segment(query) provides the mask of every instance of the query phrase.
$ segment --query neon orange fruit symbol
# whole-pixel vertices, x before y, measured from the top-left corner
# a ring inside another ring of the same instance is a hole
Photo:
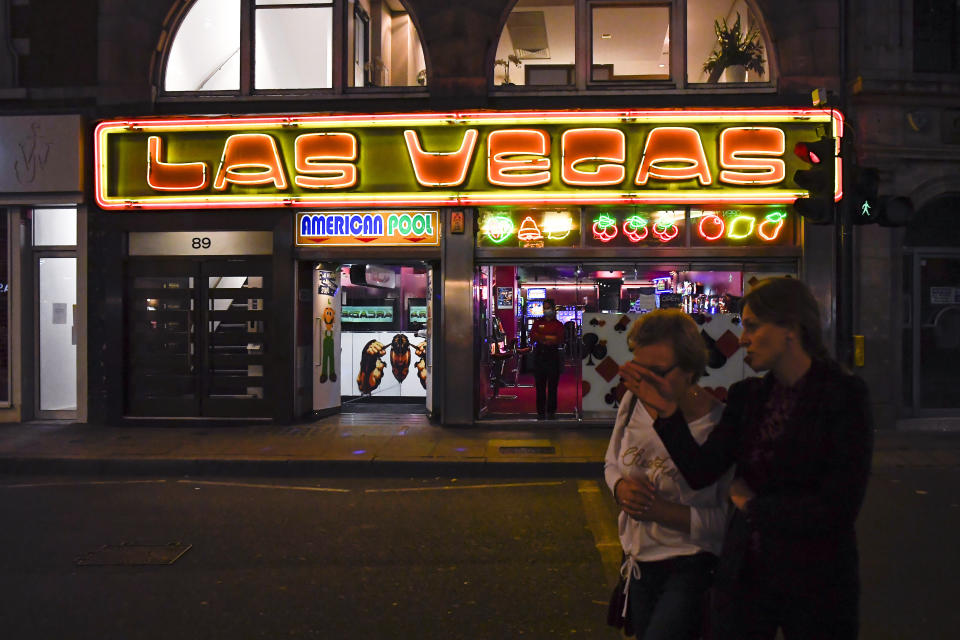
[[[701,236],[708,241],[712,241],[717,239],[722,236],[725,230],[725,224],[721,218],[712,212],[705,212],[699,223],[698,230]]]

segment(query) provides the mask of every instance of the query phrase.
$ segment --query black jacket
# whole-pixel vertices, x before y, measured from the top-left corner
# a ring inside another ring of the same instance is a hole
[[[781,438],[777,441],[774,457],[776,462],[763,487],[752,487],[758,495],[750,502],[746,513],[733,509],[716,577],[718,588],[734,588],[744,577],[744,557],[755,531],[758,548],[753,558],[763,575],[772,578],[771,587],[798,594],[858,588],[858,562],[854,524],[863,500],[870,470],[873,437],[868,391],[862,380],[843,371],[835,362],[815,360]],[[694,441],[680,411],[655,421],[655,428],[688,484],[695,489],[714,483],[732,464],[738,464],[737,476],[744,475],[745,454],[762,421],[762,414],[775,381],[770,373],[763,378],[751,378],[730,386],[724,416],[701,447]]]

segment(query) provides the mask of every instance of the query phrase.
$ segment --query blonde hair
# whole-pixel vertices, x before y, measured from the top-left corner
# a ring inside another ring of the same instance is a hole
[[[627,335],[628,348],[632,351],[639,347],[665,342],[672,346],[678,367],[693,375],[692,382],[696,382],[703,375],[708,359],[706,345],[694,320],[680,309],[659,309],[640,316],[631,326]]]

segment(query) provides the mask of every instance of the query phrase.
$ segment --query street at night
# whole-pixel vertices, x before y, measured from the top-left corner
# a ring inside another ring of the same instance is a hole
[[[634,627],[639,640],[937,640],[960,636],[960,36],[960,0],[7,0],[0,10],[0,640],[279,639],[497,640],[575,638],[617,640]]]
[[[615,538],[615,505],[600,481],[571,478],[358,479],[330,478],[111,478],[4,477],[0,497],[4,517],[2,575],[4,635],[10,638],[420,638],[618,638],[605,624],[606,605],[620,553]],[[861,639],[952,638],[960,617],[952,601],[960,553],[953,542],[960,533],[960,469],[881,469],[874,473],[859,524],[863,586]],[[103,546],[190,546],[170,565],[150,566],[80,564],[117,560]]]

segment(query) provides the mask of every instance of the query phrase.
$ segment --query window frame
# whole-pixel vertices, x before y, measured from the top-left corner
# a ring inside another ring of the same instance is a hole
[[[307,8],[328,6],[332,7],[331,52],[331,86],[324,88],[294,88],[258,89],[254,86],[255,76],[255,24],[257,7],[256,0],[240,0],[240,52],[239,89],[186,91],[165,90],[166,72],[171,49],[181,25],[196,1],[184,0],[178,10],[171,13],[168,19],[162,53],[156,57],[155,92],[157,102],[218,101],[278,99],[309,99],[321,96],[325,99],[349,98],[353,94],[409,94],[426,95],[427,87],[423,85],[373,86],[355,87],[347,86],[348,66],[352,64],[353,51],[347,51],[350,3],[345,0],[313,0],[308,3],[286,3],[262,6],[258,8]],[[400,0],[415,28],[429,77],[430,64],[417,21],[405,2]]]
[[[586,77],[586,85],[591,87],[624,86],[634,85],[645,86],[650,86],[654,84],[675,85],[674,63],[674,14],[676,10],[675,3],[670,0],[586,0],[586,50],[588,62],[583,72]],[[610,80],[595,80],[593,76],[594,66],[594,10],[598,8],[629,8],[631,7],[667,8],[668,12],[668,26],[670,34],[670,46],[669,55],[670,63],[666,78]]]
[[[904,16],[910,21],[903,26],[907,27],[910,35],[909,57],[910,57],[908,70],[912,75],[933,80],[942,79],[951,79],[960,74],[960,43],[955,39],[951,40],[952,45],[951,54],[951,68],[947,70],[940,70],[918,69],[917,46],[918,42],[917,25],[917,1],[906,10],[909,16]],[[960,6],[953,2],[952,30],[955,37],[960,31]]]
[[[496,66],[491,64],[488,68],[488,85],[490,94],[504,96],[508,95],[581,94],[615,93],[658,94],[670,93],[683,94],[728,93],[767,94],[776,92],[778,84],[777,59],[768,31],[765,18],[754,0],[744,0],[750,10],[761,18],[760,32],[767,59],[767,80],[744,83],[713,83],[687,80],[687,0],[573,0],[575,11],[575,42],[574,85],[521,85],[511,86],[495,84]],[[619,6],[668,6],[670,13],[670,50],[669,79],[609,81],[592,81],[592,9],[596,6]],[[494,59],[508,19],[516,8],[516,1],[504,15],[500,38],[493,43],[489,60]]]

